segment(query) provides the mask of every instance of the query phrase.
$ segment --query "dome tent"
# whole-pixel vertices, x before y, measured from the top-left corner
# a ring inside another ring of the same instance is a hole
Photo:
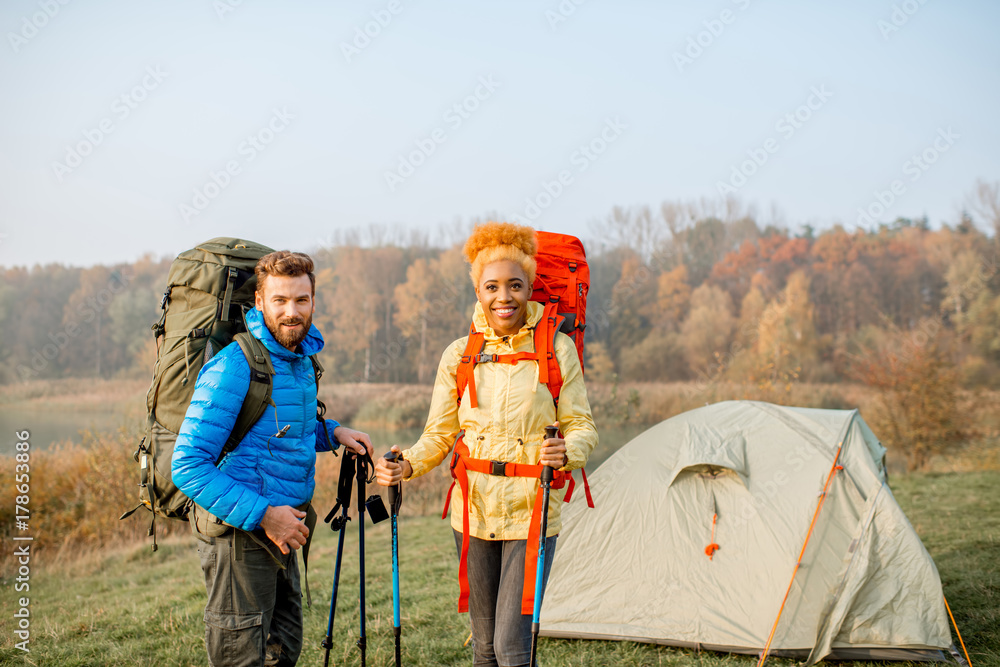
[[[808,665],[823,659],[940,660],[951,641],[939,576],[933,561],[891,494],[884,466],[885,451],[857,411],[792,408],[751,401],[728,401],[689,411],[650,428],[615,453],[590,477],[596,510],[574,503],[567,507],[541,614],[542,636],[623,640],[754,654],[764,649],[789,590],[771,645],[771,654],[806,659]],[[821,498],[822,504],[794,579],[793,573]]]

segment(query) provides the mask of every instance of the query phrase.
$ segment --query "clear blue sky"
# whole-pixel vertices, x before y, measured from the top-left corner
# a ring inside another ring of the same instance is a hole
[[[856,225],[858,211],[898,179],[904,187],[878,219],[927,215],[934,225],[954,220],[976,179],[1000,180],[1000,39],[1000,3],[983,0],[850,0],[834,3],[757,0],[584,2],[557,24],[560,2],[323,2],[74,0],[5,0],[0,12],[0,265],[131,261],[147,251],[170,255],[212,236],[241,235],[277,247],[308,250],[337,229],[376,224],[432,228],[496,211],[503,217],[531,214],[526,198],[550,204],[532,221],[540,228],[589,234],[589,221],[606,215],[614,205],[658,205],[665,200],[713,197],[752,151],[768,157],[736,194],[764,211],[776,202],[789,227]],[[343,53],[374,14],[392,18],[364,48]],[[398,162],[420,143],[435,149],[410,175]],[[796,128],[778,121],[811,101],[814,107]],[[676,59],[701,32],[702,52],[679,67]],[[224,188],[215,189],[209,173],[225,171],[228,162],[238,169]],[[925,171],[906,161],[927,149],[936,160]],[[549,203],[542,183],[555,181],[565,171],[561,193]],[[578,148],[591,143],[604,153],[588,158]],[[385,173],[408,174],[390,188]],[[461,116],[450,109],[464,101],[472,109]],[[66,155],[83,143],[80,162]],[[813,88],[831,95],[809,99]],[[951,127],[952,138],[933,142]]]

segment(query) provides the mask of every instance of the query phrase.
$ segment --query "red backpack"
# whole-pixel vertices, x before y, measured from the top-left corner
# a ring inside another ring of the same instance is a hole
[[[579,239],[568,235],[537,231],[536,235],[538,250],[536,254],[537,273],[533,286],[532,300],[545,304],[555,304],[556,313],[564,318],[560,330],[574,340],[582,368],[584,361],[584,334],[586,323],[586,305],[590,282],[589,268],[583,246]]]
[[[478,407],[475,384],[474,368],[477,363],[516,363],[530,360],[539,363],[539,381],[547,386],[557,407],[564,378],[554,351],[556,334],[561,330],[574,340],[582,367],[587,293],[589,289],[589,269],[582,243],[576,237],[539,231],[536,235],[538,250],[535,256],[537,267],[531,300],[544,304],[544,313],[534,330],[534,351],[495,355],[484,354],[485,337],[471,325],[468,342],[457,369],[456,378],[459,403],[467,389],[471,408]],[[454,484],[458,483],[462,491],[464,508],[462,549],[459,568],[459,613],[468,611],[467,553],[469,540],[468,471],[503,476],[540,478],[542,466],[472,459],[463,437],[464,431],[457,436],[451,464],[452,485],[448,492],[442,517],[446,519]],[[539,484],[528,535],[522,601],[522,614],[532,614],[533,606],[539,533],[541,521],[542,489]],[[556,470],[551,488],[560,489],[568,484],[564,502],[570,501],[575,483],[571,473]],[[585,472],[581,470],[588,506],[594,507]]]

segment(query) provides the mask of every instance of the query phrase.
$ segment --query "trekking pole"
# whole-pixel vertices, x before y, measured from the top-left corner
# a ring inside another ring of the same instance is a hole
[[[395,667],[401,667],[401,639],[400,598],[397,519],[402,497],[401,484],[397,484],[389,487],[388,492],[391,516],[392,548],[393,601],[395,654]],[[386,462],[397,462],[400,455],[396,452],[391,452],[385,456]]]
[[[535,667],[541,605],[544,588],[543,583],[544,567],[546,554],[545,547],[551,484],[553,477],[553,468],[546,465],[542,467],[541,480],[543,493],[541,523],[537,560],[532,627],[530,666]],[[557,437],[558,429],[554,426],[545,426],[545,440]]]
[[[342,460],[338,488],[338,494],[336,504],[323,521],[331,524],[331,529],[339,532],[338,544],[327,632],[325,639],[321,644],[325,651],[323,667],[329,667],[330,650],[332,646],[332,632],[336,608],[346,526],[346,522],[350,520],[348,514],[352,492],[352,486],[355,474],[355,456],[345,450]],[[341,516],[335,517],[338,508],[342,508]]]
[[[357,482],[359,525],[360,587],[359,605],[360,611],[360,634],[357,645],[361,653],[361,667],[366,667],[366,631],[365,600],[365,501],[366,485],[368,480],[365,456],[359,456],[357,463]]]

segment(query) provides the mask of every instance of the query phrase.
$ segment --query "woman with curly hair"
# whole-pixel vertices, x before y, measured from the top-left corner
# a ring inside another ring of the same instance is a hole
[[[451,520],[460,557],[460,581],[463,587],[458,610],[469,610],[474,642],[474,665],[528,665],[531,639],[531,616],[528,603],[535,589],[528,575],[530,591],[526,587],[525,553],[536,553],[527,542],[537,498],[538,477],[518,476],[543,464],[564,472],[583,468],[598,439],[585,389],[581,366],[574,343],[564,333],[555,333],[553,348],[564,381],[557,402],[540,378],[539,362],[529,359],[535,345],[534,331],[542,319],[543,305],[530,300],[536,269],[536,237],[532,228],[505,223],[478,225],[464,247],[477,300],[473,320],[473,329],[483,335],[484,346],[463,394],[459,396],[459,367],[470,337],[459,338],[444,351],[439,365],[427,424],[418,442],[402,452],[398,463],[380,459],[376,467],[378,483],[387,487],[423,474],[441,463],[455,444],[456,451],[470,463],[451,499]],[[544,575],[547,579],[560,527],[560,507],[566,488],[552,490],[545,547]],[[525,352],[519,363],[488,363],[499,355],[514,355]],[[562,435],[545,439],[544,427],[557,423]],[[473,463],[491,464],[478,472]]]

